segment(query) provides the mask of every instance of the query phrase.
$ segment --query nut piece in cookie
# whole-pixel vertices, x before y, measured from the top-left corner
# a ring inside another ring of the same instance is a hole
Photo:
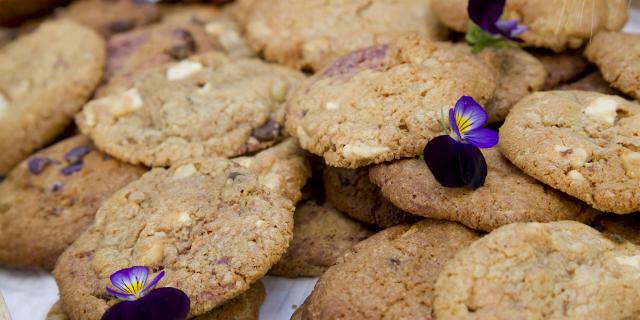
[[[529,175],[552,187],[584,201],[598,210],[623,214],[640,210],[640,137],[640,105],[615,96],[583,91],[552,91],[532,94],[519,102],[511,111],[500,131],[500,150],[512,163]]]
[[[598,66],[603,77],[613,87],[618,89],[636,99],[640,99],[640,66],[640,35],[617,32],[601,32],[594,37],[585,51],[586,57]]]

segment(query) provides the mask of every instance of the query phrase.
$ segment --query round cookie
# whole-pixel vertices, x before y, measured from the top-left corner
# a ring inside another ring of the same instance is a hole
[[[628,0],[593,0],[586,4],[584,0],[567,0],[559,1],[537,0],[507,0],[502,18],[506,20],[517,19],[520,24],[529,27],[528,31],[518,37],[523,40],[525,45],[548,48],[556,52],[561,52],[567,49],[576,49],[581,47],[596,33],[602,30],[620,30],[625,25],[628,15]],[[442,23],[459,32],[465,33],[471,22],[467,14],[468,0],[432,0],[432,7],[434,12],[440,19]]]
[[[598,230],[606,236],[610,236],[613,241],[622,241],[627,240],[636,245],[640,245],[640,213],[634,213],[632,214],[624,215],[606,214],[598,216],[592,224],[592,227]]]
[[[219,307],[203,315],[193,318],[195,320],[258,320],[259,316],[259,309],[266,296],[265,288],[260,280],[249,288],[249,290]],[[59,300],[51,308],[45,320],[71,320],[64,310]]]
[[[214,50],[225,53],[234,57],[245,57],[253,55],[240,35],[239,28],[229,15],[213,7],[208,7],[191,5],[189,6],[178,6],[165,15],[161,23],[119,34],[110,38],[107,45],[108,53],[107,66],[103,83],[96,95],[104,96],[122,89],[126,89],[133,84],[143,71],[168,63],[175,62],[185,59],[192,55]]]
[[[0,175],[4,175],[26,157],[49,142],[71,122],[71,116],[78,111],[99,82],[102,75],[105,59],[105,45],[100,36],[91,30],[69,21],[62,20],[43,24],[34,32],[19,38],[4,47],[0,53],[0,151]]]
[[[318,71],[339,57],[354,50],[386,42],[405,32],[415,32],[423,36],[434,39],[443,39],[446,34],[444,29],[432,13],[429,4],[430,0],[379,0],[375,1],[361,0],[313,0],[299,1],[277,0],[261,0],[250,3],[245,26],[247,39],[251,47],[267,60],[287,65],[294,68]]]
[[[129,0],[83,0],[73,2],[67,7],[56,11],[56,17],[70,19],[76,22],[94,30],[106,38],[114,34],[128,31],[160,20],[160,14],[155,5],[148,3]]]
[[[54,272],[60,291],[60,297],[72,319],[99,319],[108,307],[116,302],[104,289],[112,273],[123,268],[138,265],[147,266],[154,274],[163,269],[166,273],[158,285],[180,288],[191,300],[190,316],[202,315],[238,296],[264,275],[283,255],[292,236],[293,220],[293,206],[289,199],[263,185],[252,171],[226,159],[218,158],[202,158],[179,162],[169,168],[155,168],[117,192],[103,204],[97,212],[94,224],[69,247],[59,259]]]
[[[434,308],[437,319],[615,319],[632,319],[640,312],[640,285],[638,271],[640,264],[640,247],[627,243],[620,244],[612,241],[593,229],[578,222],[562,221],[543,224],[537,223],[515,223],[500,228],[456,253],[454,258],[447,262],[437,281]]]
[[[355,219],[368,224],[379,226],[385,228],[400,224],[416,222],[419,218],[401,210],[383,197],[378,187],[371,183],[369,179],[369,167],[365,167],[356,169],[345,169],[326,166],[322,172],[324,188],[327,201],[331,203],[335,208]]]
[[[561,85],[576,81],[588,71],[589,63],[583,56],[581,51],[569,51],[561,53],[555,53],[544,50],[536,50],[531,53],[543,64],[547,75],[543,88],[545,91],[554,89]]]
[[[558,90],[572,90],[589,91],[593,91],[605,94],[614,95],[623,95],[623,93],[614,88],[611,87],[608,82],[606,82],[600,73],[596,71],[590,74],[575,82],[558,87]]]
[[[504,158],[496,148],[481,150],[486,160],[488,171],[485,185],[475,190],[464,188],[444,188],[435,179],[424,162],[418,159],[407,159],[371,167],[370,172],[371,181],[380,188],[383,195],[398,207],[411,213],[425,217],[457,221],[473,229],[490,231],[503,225],[516,222],[544,222],[562,220],[577,220],[583,222],[589,222],[599,213],[584,203],[555,190],[526,175]]]
[[[319,276],[329,267],[335,264],[338,259],[354,245],[370,236],[374,232],[362,224],[351,219],[328,204],[319,205],[311,200],[297,206],[294,216],[294,229],[293,238],[286,252],[277,264],[273,266],[269,273],[271,275],[293,278],[298,277],[314,277]]]
[[[310,78],[292,94],[286,105],[286,127],[289,133],[297,137],[302,147],[314,154],[323,156],[329,166],[354,168],[405,157],[412,157],[422,153],[424,146],[429,139],[441,134],[440,119],[442,109],[451,107],[463,95],[470,95],[482,104],[492,97],[496,86],[493,71],[473,55],[452,44],[435,42],[414,34],[408,34],[387,45],[379,45],[359,50],[338,59],[326,69]]]
[[[585,56],[599,67],[603,77],[607,81],[614,87],[622,91],[636,99],[640,99],[640,57],[640,35],[617,32],[602,32],[595,35],[585,51]]]
[[[619,97],[584,91],[551,91],[535,93],[521,100],[511,111],[500,131],[500,150],[508,159],[527,174],[551,186],[586,202],[598,210],[619,213],[629,213],[640,210],[640,105],[623,99]]]
[[[103,201],[116,191],[140,177],[146,170],[143,168],[122,163],[95,150],[89,139],[83,136],[76,136],[60,142],[33,155],[15,168],[0,185],[0,265],[18,267],[31,267],[52,269],[58,257],[92,222],[95,214]]]
[[[166,166],[182,159],[204,156],[234,156],[262,149],[281,138],[280,129],[284,116],[283,104],[290,89],[305,77],[301,73],[254,59],[233,59],[215,51],[201,55],[194,56],[186,60],[152,69],[140,76],[133,87],[89,102],[75,119],[79,128],[93,139],[97,146],[119,159],[133,163],[143,163],[150,166]]]
[[[545,82],[546,72],[542,63],[532,55],[523,50],[510,48],[502,49],[485,49],[477,55],[482,61],[493,67],[496,73],[497,87],[494,95],[485,105],[489,117],[488,120],[489,123],[499,122],[504,120],[512,107],[523,97],[542,88]]]
[[[444,221],[424,220],[410,227],[405,225],[397,226],[385,230],[355,246],[352,252],[344,256],[337,264],[330,268],[320,277],[313,291],[303,305],[298,313],[301,319],[432,319],[432,306],[436,279],[446,261],[453,257],[456,251],[472,243],[478,236],[472,231],[458,224]]]

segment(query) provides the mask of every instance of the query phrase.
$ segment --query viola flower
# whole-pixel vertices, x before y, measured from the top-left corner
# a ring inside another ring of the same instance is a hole
[[[424,160],[438,182],[445,187],[455,188],[460,187],[469,187],[474,189],[484,185],[487,173],[486,161],[479,148],[491,148],[498,143],[498,132],[482,127],[487,123],[488,115],[481,105],[469,96],[462,96],[456,103],[455,107],[450,109],[448,113],[449,119],[449,128],[446,128],[445,121],[441,123],[446,134],[437,137],[428,142],[424,150]]]
[[[518,36],[527,31],[528,27],[518,24],[518,21],[514,19],[504,20],[499,19],[503,13],[505,5],[505,0],[469,0],[467,11],[469,16],[474,23],[469,30],[465,38],[472,45],[474,54],[487,47],[504,47],[515,46],[515,42],[523,42]]]
[[[107,292],[122,301],[109,308],[102,317],[102,320],[131,319],[135,319],[182,320],[186,319],[190,309],[190,300],[186,294],[177,288],[166,287],[162,288],[155,288],[160,279],[164,276],[164,271],[160,272],[152,281],[148,282],[149,270],[143,266],[135,266],[120,270],[111,275],[110,280],[114,288],[106,287]]]

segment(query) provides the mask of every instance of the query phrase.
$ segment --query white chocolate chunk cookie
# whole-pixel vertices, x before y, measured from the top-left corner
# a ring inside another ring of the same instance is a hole
[[[640,105],[623,99],[619,97],[592,92],[576,91],[549,91],[530,95],[519,102],[512,110],[500,131],[500,147],[503,154],[524,172],[549,185],[584,201],[599,210],[623,214],[640,210]]]
[[[631,243],[612,239],[585,225],[570,221],[543,223],[516,223],[499,228],[456,253],[453,259],[447,262],[437,281],[434,308],[436,318],[444,320],[493,319],[635,319],[640,312],[640,247]]]
[[[586,57],[598,66],[604,79],[608,81],[612,86],[637,99],[640,99],[640,35],[618,32],[601,32],[594,37],[585,51]]]
[[[193,157],[216,155],[230,157],[261,149],[281,139],[281,127],[284,121],[283,101],[293,86],[305,77],[296,71],[265,63],[255,59],[231,58],[216,52],[212,52],[148,70],[139,75],[129,88],[89,102],[76,119],[81,130],[89,135],[101,149],[114,156],[128,162],[157,166],[169,165],[178,160]]]
[[[404,157],[412,157],[422,153],[425,143],[442,132],[438,122],[442,110],[446,110],[456,102],[461,95],[470,95],[482,103],[493,96],[496,85],[493,70],[464,49],[454,45],[432,41],[414,34],[408,34],[387,45],[379,45],[355,51],[338,59],[325,69],[310,78],[293,93],[286,105],[287,118],[286,125],[288,132],[298,138],[302,147],[310,152],[323,157],[329,166],[354,168]]]
[[[191,301],[190,317],[204,314],[241,294],[266,273],[285,251],[292,236],[293,220],[293,208],[291,200],[263,185],[252,171],[226,159],[208,158],[178,162],[170,168],[156,168],[117,192],[102,204],[96,215],[95,222],[59,259],[54,272],[61,294],[61,299],[72,319],[99,319],[106,309],[117,301],[109,298],[104,289],[112,272],[134,265],[144,265],[155,273],[163,269],[166,273],[159,285],[179,288],[189,296]]]

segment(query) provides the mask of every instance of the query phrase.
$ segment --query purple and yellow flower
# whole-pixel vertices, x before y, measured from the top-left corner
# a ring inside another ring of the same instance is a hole
[[[455,107],[450,109],[448,113],[449,119],[448,123],[449,128],[444,127],[446,134],[437,137],[428,142],[424,150],[424,160],[438,182],[443,186],[452,188],[463,187],[477,188],[483,185],[487,174],[486,160],[478,148],[490,148],[498,144],[498,132],[482,127],[487,123],[488,116],[482,106],[469,96],[462,96],[456,103]],[[441,124],[445,126],[445,121]]]
[[[475,23],[468,32],[466,36],[467,41],[473,46],[474,52],[478,52],[486,47],[498,47],[513,46],[513,42],[523,42],[518,37],[529,29],[526,26],[519,24],[518,20],[512,19],[505,20],[501,19],[505,6],[505,0],[469,0],[467,10],[469,17]]]
[[[107,292],[122,301],[114,305],[107,310],[102,317],[102,320],[117,320],[121,319],[144,320],[148,319],[167,320],[184,320],[188,315],[190,308],[190,299],[184,292],[176,288],[169,287],[155,288],[159,281],[164,275],[164,271],[161,272],[148,282],[149,272],[148,268],[141,266],[136,266],[120,270],[112,274],[110,278],[113,288],[106,286]]]

